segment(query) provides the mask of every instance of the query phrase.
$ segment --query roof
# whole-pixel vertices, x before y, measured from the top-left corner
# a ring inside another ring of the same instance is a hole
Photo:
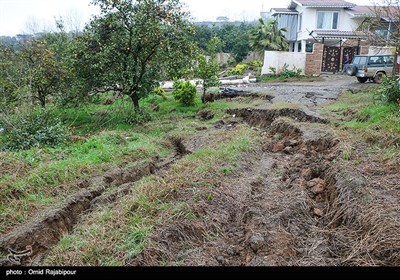
[[[317,8],[315,7],[335,8],[351,8],[357,5],[355,4],[341,0],[292,0],[292,1],[289,6],[289,8],[294,8],[298,5],[306,7],[312,7]]]
[[[355,7],[348,9],[347,12],[353,17],[375,17],[377,14],[381,14],[381,18],[384,20],[389,21],[395,21],[397,16],[399,12],[398,7],[394,6],[388,8],[386,7],[378,8],[374,6],[355,6]]]
[[[356,6],[349,9],[348,8],[348,13],[353,16],[355,17],[359,17],[366,16],[366,15],[370,16],[374,15],[374,6]]]
[[[355,31],[347,31],[327,30],[315,30],[310,33],[312,33],[314,38],[319,39],[325,38],[326,39],[349,39],[351,38],[360,39],[368,37],[363,32]]]
[[[271,11],[272,16],[274,16],[280,14],[288,14],[295,15],[299,14],[297,10],[293,9],[285,8],[272,8]]]

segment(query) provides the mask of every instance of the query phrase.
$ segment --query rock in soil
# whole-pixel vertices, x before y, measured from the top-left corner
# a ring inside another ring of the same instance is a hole
[[[264,237],[259,233],[256,233],[251,236],[249,240],[249,244],[250,246],[253,250],[255,252],[259,251],[264,245],[265,241]]]

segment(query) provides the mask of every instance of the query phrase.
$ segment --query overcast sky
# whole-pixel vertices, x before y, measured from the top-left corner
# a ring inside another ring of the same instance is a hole
[[[58,17],[62,16],[70,20],[74,26],[83,27],[85,22],[87,22],[91,15],[98,13],[98,8],[89,5],[90,0],[0,0],[0,35],[13,35],[21,33],[29,33],[33,29],[36,31],[42,31],[37,29],[51,30],[54,26],[54,17]],[[249,21],[259,18],[260,11],[268,11],[273,7],[286,7],[291,0],[182,0],[187,6],[193,17],[197,20],[214,20],[219,16],[226,16],[233,20],[242,20]],[[361,5],[364,4],[370,4],[372,0],[347,0]]]

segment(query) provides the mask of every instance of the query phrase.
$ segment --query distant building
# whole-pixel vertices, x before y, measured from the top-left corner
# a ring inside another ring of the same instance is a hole
[[[33,35],[27,34],[17,34],[16,37],[18,42],[22,42],[22,43],[33,38]]]
[[[216,18],[216,21],[221,22],[228,22],[229,20],[229,18],[225,16],[220,16]]]

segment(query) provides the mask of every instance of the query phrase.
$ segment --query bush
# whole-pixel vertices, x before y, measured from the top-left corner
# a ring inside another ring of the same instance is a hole
[[[152,120],[151,114],[147,111],[143,109],[142,109],[137,113],[138,112],[133,112],[133,113],[128,115],[125,119],[125,122],[129,124],[130,125],[134,125],[143,124],[148,122]]]
[[[234,69],[228,71],[228,74],[233,75],[243,75],[246,70],[248,69],[248,65],[243,63],[237,65],[236,66]]]
[[[379,88],[378,93],[383,101],[389,103],[395,103],[400,105],[400,80],[399,80],[394,77],[390,78],[386,78]]]
[[[253,70],[257,70],[261,68],[262,68],[263,64],[263,62],[259,60],[255,60],[251,62],[251,67]]]
[[[164,89],[160,86],[161,87],[158,87],[153,90],[153,94],[154,94],[161,97],[163,100],[167,100],[167,96],[166,98],[165,93],[166,93]]]
[[[192,85],[189,81],[179,80],[178,80],[174,82],[172,96],[173,94],[174,99],[181,103],[181,104],[185,106],[189,106],[194,105],[195,101],[196,93],[197,93],[196,86]]]
[[[4,130],[1,136],[2,148],[6,150],[13,150],[28,149],[33,147],[52,146],[65,142],[69,135],[68,129],[63,124],[59,118],[55,116],[53,112],[45,109],[39,109],[41,110],[28,114],[15,115],[11,117],[2,117],[0,120],[0,125]]]
[[[294,66],[292,70],[288,68],[290,66],[286,64],[285,63],[281,71],[280,76],[284,78],[288,78],[299,77],[301,73],[302,70],[301,69],[297,69]]]

